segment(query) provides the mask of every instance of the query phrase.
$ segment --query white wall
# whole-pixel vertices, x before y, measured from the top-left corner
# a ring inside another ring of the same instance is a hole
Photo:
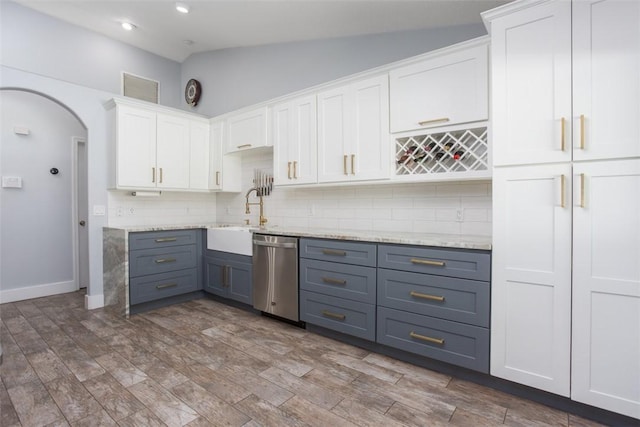
[[[86,131],[78,119],[63,107],[47,98],[28,92],[2,90],[0,94],[0,172],[4,176],[16,176],[22,178],[22,188],[0,188],[0,272],[0,288],[6,301],[6,290],[22,289],[34,286],[49,287],[51,293],[75,290],[73,250],[73,228],[72,179],[73,174],[72,149],[73,136],[86,138]],[[14,132],[14,127],[24,127],[29,129],[29,135],[19,135]],[[51,167],[56,167],[60,172],[56,175],[50,174]]]
[[[459,234],[491,236],[491,183],[486,181],[458,183],[408,184],[387,184],[299,189],[285,188],[276,188],[272,194],[265,199],[265,215],[270,226],[311,227],[327,228],[337,230],[359,230],[391,232],[413,232]],[[245,215],[245,193],[252,185],[253,169],[257,168],[267,172],[272,172],[272,156],[268,154],[252,154],[244,153],[242,161],[242,194],[219,194],[217,201],[217,218],[219,223],[241,224],[248,218],[255,226],[258,222],[258,207],[251,207],[252,215]],[[463,213],[463,221],[457,221],[457,212],[460,208]]]
[[[107,92],[121,95],[121,73],[124,71],[160,81],[160,103],[172,107],[185,106],[180,83],[180,64],[80,27],[65,22],[9,1],[2,0],[0,4],[0,60],[2,65]]]
[[[109,191],[108,195],[109,205],[109,226],[114,227],[145,225],[178,224],[208,224],[216,222],[216,193],[190,193],[164,192],[158,197],[132,197],[131,192],[117,191]]]
[[[191,78],[199,79],[204,90],[199,105],[191,110],[210,116],[214,116],[353,74],[486,34],[485,28],[480,24],[427,30],[399,32],[365,36],[350,37],[221,50],[191,55],[181,66],[182,86]]]

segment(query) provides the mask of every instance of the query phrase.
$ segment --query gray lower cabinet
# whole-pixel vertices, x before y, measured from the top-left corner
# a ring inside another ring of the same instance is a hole
[[[376,244],[302,238],[300,242],[300,319],[308,323],[375,342],[376,262]]]
[[[131,306],[198,291],[202,288],[200,255],[202,238],[201,230],[173,230],[169,231],[145,232],[129,233],[129,300]]]
[[[209,293],[240,302],[251,305],[253,301],[252,288],[252,257],[224,252],[218,251],[207,250],[204,261],[205,277],[204,290]]]
[[[485,251],[460,250],[392,245],[378,245],[377,301],[377,342],[386,345],[485,373],[489,372],[490,271],[490,253]]]

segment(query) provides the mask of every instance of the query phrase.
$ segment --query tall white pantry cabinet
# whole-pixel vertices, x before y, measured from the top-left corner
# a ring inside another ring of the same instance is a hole
[[[493,191],[493,249],[491,374],[564,396],[570,399],[640,419],[640,0],[532,0],[515,2],[482,14],[491,32],[492,68],[492,138],[494,158]]]

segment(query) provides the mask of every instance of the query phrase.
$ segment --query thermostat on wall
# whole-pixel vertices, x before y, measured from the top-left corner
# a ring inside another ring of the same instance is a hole
[[[22,179],[21,177],[13,176],[2,176],[2,187],[5,188],[22,188]]]

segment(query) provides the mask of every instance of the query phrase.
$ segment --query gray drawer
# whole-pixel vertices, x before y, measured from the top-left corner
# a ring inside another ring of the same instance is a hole
[[[489,328],[490,316],[490,301],[489,282],[476,281],[392,270],[378,269],[377,297],[378,305],[436,317]]]
[[[378,267],[383,268],[444,276],[486,281],[490,281],[490,256],[489,252],[478,251],[448,250],[436,248],[393,245],[378,245]]]
[[[302,290],[300,293],[300,319],[309,323],[372,341],[375,341],[375,306],[371,304],[367,304],[353,301],[348,301],[338,298],[306,291]]]
[[[129,287],[130,295],[130,304],[132,305],[178,295],[198,290],[197,269],[192,267],[192,269],[177,271],[169,273],[155,274],[131,279]]]
[[[151,274],[155,274],[172,271],[195,267],[197,266],[197,245],[187,245],[185,246],[176,246],[167,248],[147,249],[134,251],[130,251],[129,256],[129,276],[134,277]]]
[[[318,259],[318,260],[373,267],[376,267],[376,244],[350,242],[318,239],[300,239],[300,250],[299,254],[300,258]]]
[[[314,292],[371,304],[375,304],[376,300],[376,269],[372,267],[368,267],[306,259],[299,259],[300,271],[300,289],[303,289]]]
[[[378,306],[377,329],[377,342],[389,346],[481,372],[489,373],[489,333],[488,329],[396,310]]]
[[[186,245],[191,244],[196,244],[197,240],[197,235],[202,231],[198,229],[190,229],[188,230],[178,230],[130,233],[129,238],[129,250],[157,248]]]

